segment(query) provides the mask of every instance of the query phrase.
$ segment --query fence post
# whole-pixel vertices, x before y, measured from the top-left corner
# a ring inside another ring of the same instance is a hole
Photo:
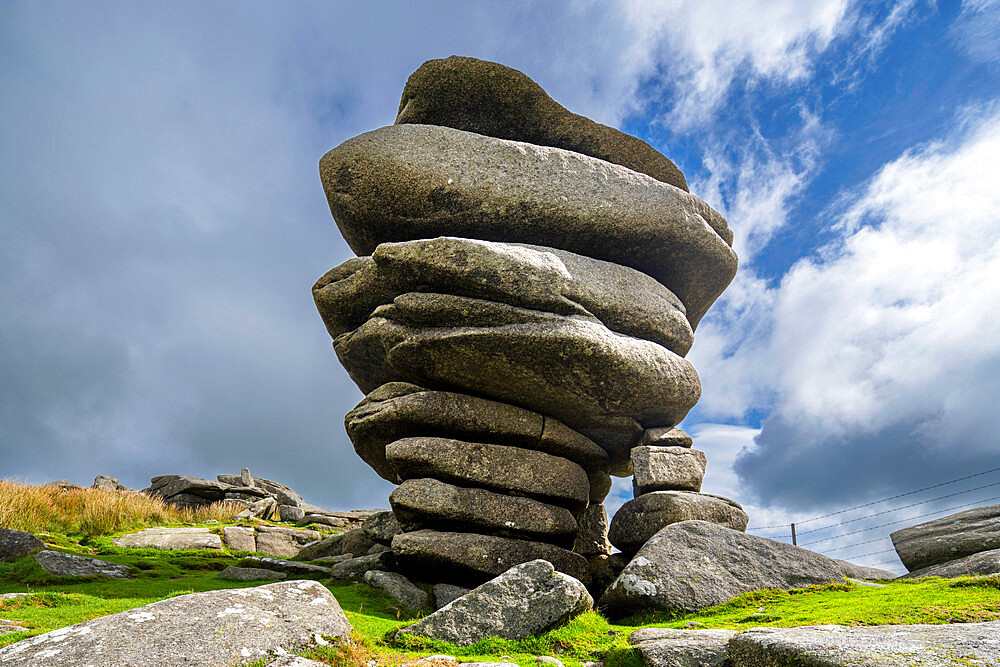
[[[797,545],[796,536],[795,524],[791,522],[791,531],[792,543],[793,545]]]

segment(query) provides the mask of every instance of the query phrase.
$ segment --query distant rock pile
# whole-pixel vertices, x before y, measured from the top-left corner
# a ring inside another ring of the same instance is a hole
[[[215,481],[184,475],[163,475],[151,478],[151,485],[142,492],[161,497],[167,503],[184,506],[201,506],[223,501],[243,506],[243,510],[238,517],[256,517],[260,519],[298,523],[302,525],[317,524],[345,530],[359,527],[364,520],[380,510],[331,511],[305,502],[299,494],[283,484],[270,480],[254,477],[247,468],[243,468],[240,475],[220,474]]]
[[[339,359],[367,397],[344,420],[356,452],[383,478],[400,485],[389,498],[401,532],[390,541],[397,566],[437,580],[479,584],[523,562],[544,558],[561,571],[586,582],[610,554],[603,501],[611,485],[610,476],[637,473],[635,506],[611,525],[650,536],[672,520],[701,519],[743,530],[747,518],[733,502],[699,493],[706,460],[675,427],[701,396],[698,375],[684,356],[692,345],[694,327],[735,275],[737,260],[726,220],[688,191],[683,175],[671,161],[641,140],[566,111],[524,74],[496,63],[453,57],[424,63],[407,81],[395,124],[349,139],[323,156],[319,169],[333,216],[351,248],[360,255],[331,270],[316,282],[312,292]],[[619,540],[632,554],[643,544],[630,537]]]
[[[991,505],[968,510],[893,532],[890,536],[899,557],[909,571],[905,578],[928,576],[949,577],[967,575],[986,575],[1000,573],[1000,505]]]

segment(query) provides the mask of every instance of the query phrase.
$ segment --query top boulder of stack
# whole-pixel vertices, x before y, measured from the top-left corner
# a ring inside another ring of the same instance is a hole
[[[445,126],[489,136],[566,149],[621,165],[687,191],[688,187],[682,173],[674,163],[642,140],[569,111],[551,98],[537,83],[521,72],[497,63],[466,57],[452,56],[448,58],[427,61],[409,77],[401,98],[396,124],[412,123]]]

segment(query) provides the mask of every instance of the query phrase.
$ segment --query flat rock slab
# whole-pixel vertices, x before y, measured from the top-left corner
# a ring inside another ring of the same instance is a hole
[[[462,584],[479,584],[496,576],[519,564],[538,559],[545,559],[554,565],[555,569],[587,583],[591,582],[587,561],[583,556],[550,544],[488,535],[426,530],[398,534],[392,541],[392,551],[401,570],[426,579]]]
[[[685,190],[687,186],[683,175],[673,162],[642,140],[569,111],[550,98],[537,83],[521,72],[501,64],[468,57],[453,56],[427,61],[409,77],[403,91],[396,122],[447,126],[480,134],[566,149],[625,166]]]
[[[381,243],[448,236],[535,245],[559,249],[630,267],[655,278],[682,301],[692,329],[735,275],[737,259],[730,246],[733,235],[723,217],[696,196],[632,170],[572,151],[495,138],[445,127],[426,125],[399,125],[377,129],[350,139],[328,152],[320,161],[320,173],[333,216],[350,247],[359,255],[369,255]]]
[[[168,550],[212,549],[221,551],[223,547],[221,536],[211,532],[210,528],[194,527],[156,527],[145,529],[137,533],[128,534],[112,540],[117,546],[132,548],[154,548]]]
[[[259,567],[259,568],[299,575],[307,575],[330,576],[330,568],[311,564],[267,557],[249,557],[240,562],[253,567]]]
[[[117,564],[97,559],[47,550],[43,550],[33,555],[33,559],[48,573],[59,576],[102,576],[114,578],[126,578],[130,577],[131,568],[126,565]]]
[[[216,574],[216,578],[227,580],[246,581],[275,581],[287,579],[288,573],[267,569],[230,566]]]
[[[446,437],[476,442],[491,442],[538,450],[571,460],[590,471],[607,467],[608,456],[605,450],[591,440],[567,427],[557,420],[518,406],[457,392],[432,391],[410,383],[392,382],[381,386],[369,393],[345,418],[346,429],[358,455],[382,477],[394,483],[402,481],[385,459],[385,446],[405,437],[422,436]]]
[[[28,532],[13,530],[5,528],[0,528],[0,562],[14,560],[18,559],[44,549],[45,545],[42,541]]]
[[[412,634],[450,642],[462,646],[470,645],[489,636],[515,640],[541,633],[570,618],[592,608],[593,600],[582,583],[574,578],[554,570],[552,564],[543,559],[521,564],[485,583],[418,622],[401,630],[400,634]]]
[[[346,640],[351,632],[351,626],[333,595],[319,583],[312,581],[290,581],[242,589],[220,590],[179,596],[127,611],[95,619],[26,639],[0,649],[0,664],[11,667],[49,665],[64,667],[87,667],[98,665],[164,666],[169,665],[222,665],[241,664],[295,650],[315,642],[317,635]]]
[[[645,667],[714,667],[723,665],[728,656],[728,642],[737,632],[729,630],[687,630],[656,628],[643,628],[629,635],[629,643],[636,646]]]
[[[634,444],[642,427],[673,423],[683,418],[700,397],[701,385],[692,363],[655,342],[617,334],[595,319],[524,309],[491,301],[450,295],[412,292],[397,297],[391,305],[379,307],[366,323],[334,340],[335,352],[354,382],[366,393],[392,381],[450,388],[517,405],[553,417],[604,447],[614,457]]]
[[[1000,548],[1000,503],[965,511],[893,532],[890,536],[899,557],[908,570],[912,571],[964,557],[976,553]]]
[[[529,496],[544,502],[579,510],[587,506],[590,489],[588,477],[584,469],[567,459],[537,451],[502,445],[465,442],[453,439],[412,437],[393,442],[386,449],[386,458],[403,479],[426,478]]]
[[[734,530],[743,531],[747,527],[748,518],[742,507],[733,501],[719,496],[685,491],[656,491],[641,495],[625,503],[615,514],[609,527],[608,538],[613,545],[626,553],[635,553],[662,528],[678,522],[694,520],[708,521]]]
[[[343,545],[343,540],[345,533],[338,533],[323,538],[317,541],[304,546],[298,553],[297,558],[301,560],[313,560],[324,557],[333,556],[338,556],[344,554]]]
[[[561,538],[565,541],[577,531],[578,523],[569,510],[528,498],[498,493],[482,489],[457,486],[429,478],[407,479],[389,495],[389,499],[394,511],[404,522],[429,528],[490,533],[506,536],[545,541]]]
[[[729,642],[729,659],[734,667],[775,667],[794,664],[840,667],[863,665],[870,667],[940,667],[957,665],[1000,666],[1000,621],[983,623],[967,623],[943,625],[903,625],[860,627],[828,626],[808,626],[793,628],[753,628],[736,636]]]
[[[703,521],[687,521],[666,526],[645,544],[600,599],[600,606],[609,614],[617,617],[641,611],[693,611],[723,603],[743,593],[767,589],[790,589],[845,580],[845,569],[841,562],[796,546],[759,537]]]
[[[253,552],[257,551],[256,545],[255,532],[253,528],[248,527],[227,526],[223,528],[223,541],[228,548],[233,551],[246,551]]]
[[[913,571],[900,577],[902,579],[908,578],[929,577],[933,576],[946,578],[951,577],[1000,574],[1000,548],[973,554],[965,557]]]

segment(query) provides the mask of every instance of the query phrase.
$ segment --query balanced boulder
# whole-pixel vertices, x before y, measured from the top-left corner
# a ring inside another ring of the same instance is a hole
[[[409,77],[403,91],[396,120],[396,124],[411,123],[446,126],[491,136],[562,148],[624,166],[685,190],[687,185],[683,175],[674,163],[640,139],[568,111],[548,96],[538,84],[521,72],[501,64],[468,57],[453,56],[427,61]]]
[[[680,299],[693,328],[735,275],[737,259],[731,248],[732,234],[724,218],[695,196],[629,169],[572,151],[517,142],[432,125],[398,125],[381,128],[350,139],[328,152],[320,162],[320,173],[333,216],[350,247],[360,255],[371,254],[380,243],[445,236],[530,244],[565,250],[634,268],[656,279]]]
[[[748,522],[748,516],[736,502],[719,496],[683,491],[658,491],[647,493],[627,502],[615,513],[609,528],[608,538],[614,546],[627,553],[635,553],[651,538],[664,527],[681,522],[694,520],[711,522],[736,531],[744,531]]]

